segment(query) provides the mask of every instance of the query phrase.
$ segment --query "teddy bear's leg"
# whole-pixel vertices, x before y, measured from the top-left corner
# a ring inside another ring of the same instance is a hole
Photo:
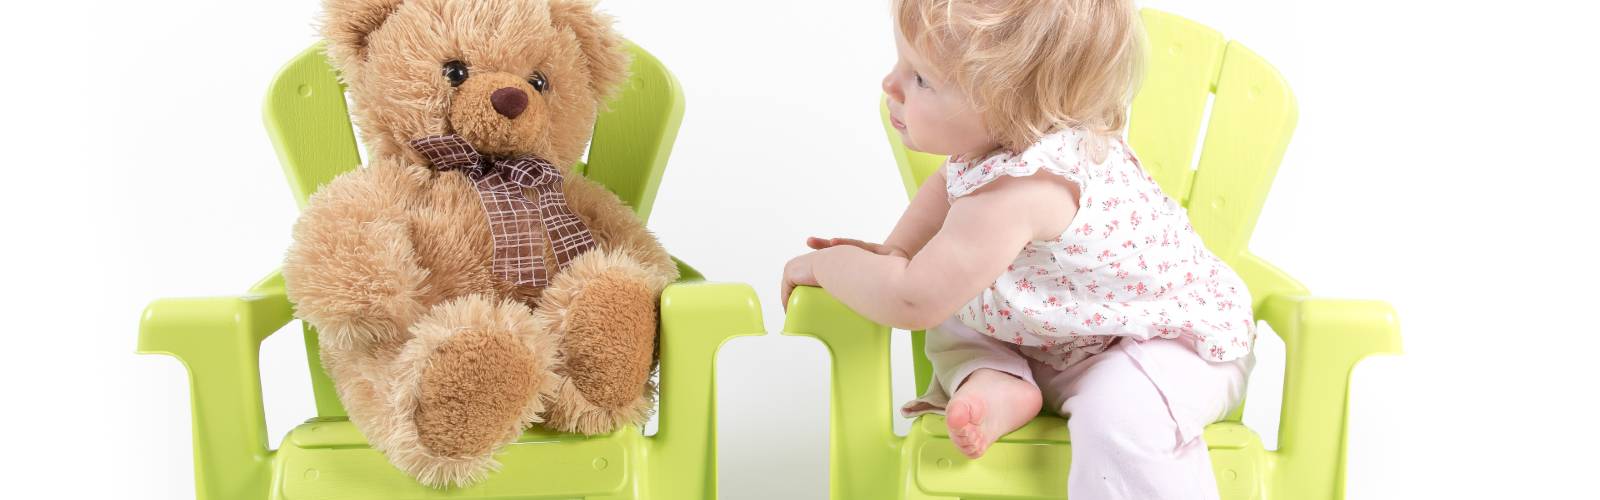
[[[559,340],[564,364],[556,371],[560,378],[545,426],[559,431],[592,434],[609,432],[624,424],[642,425],[653,411],[654,389],[650,379],[655,363],[659,295],[670,279],[625,251],[595,250],[584,254],[575,259],[552,280],[534,314]]]
[[[376,426],[384,431],[368,434],[396,465],[429,486],[463,486],[480,480],[497,467],[491,453],[517,438],[525,427],[538,420],[548,393],[555,384],[556,342],[535,320],[527,306],[511,300],[497,300],[476,294],[460,297],[434,307],[410,329],[413,336],[393,362],[391,407]]]

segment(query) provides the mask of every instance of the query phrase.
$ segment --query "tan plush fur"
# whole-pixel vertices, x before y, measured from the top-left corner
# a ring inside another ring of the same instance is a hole
[[[549,329],[568,332],[560,339],[566,363],[557,371],[562,375],[546,426],[556,430],[589,434],[603,433],[615,429],[615,422],[638,422],[648,419],[654,400],[636,398],[640,386],[650,386],[651,362],[655,355],[655,344],[650,342],[655,324],[656,310],[631,306],[643,302],[651,302],[670,280],[669,275],[653,269],[634,255],[634,251],[589,252],[578,258],[551,286],[534,318]]]
[[[626,423],[642,424],[653,408],[657,304],[660,291],[677,277],[676,265],[631,211],[604,187],[570,173],[563,187],[570,206],[589,226],[600,247],[577,258],[542,289],[515,286],[491,272],[492,241],[476,190],[460,172],[434,172],[407,145],[416,138],[457,133],[486,154],[501,156],[539,155],[559,165],[573,165],[588,143],[599,104],[626,78],[627,59],[608,19],[583,0],[327,0],[323,29],[330,58],[343,75],[369,154],[369,165],[338,177],[317,192],[298,223],[282,273],[298,315],[319,329],[323,361],[354,424],[398,467],[431,486],[464,485],[481,480],[498,467],[491,455],[538,421],[554,429],[594,434],[609,432]],[[504,87],[525,91],[529,105],[515,119],[496,113],[488,96]],[[456,87],[442,75],[445,62],[465,62],[469,77]],[[526,81],[537,71],[550,83],[542,93]]]

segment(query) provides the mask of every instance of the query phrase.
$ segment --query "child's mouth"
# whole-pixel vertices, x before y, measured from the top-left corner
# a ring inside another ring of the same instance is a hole
[[[890,120],[892,126],[898,130],[902,131],[906,131],[906,126],[902,121],[895,117],[891,115]]]

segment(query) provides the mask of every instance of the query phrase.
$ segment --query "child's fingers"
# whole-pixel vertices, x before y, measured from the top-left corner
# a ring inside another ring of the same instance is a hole
[[[780,285],[780,303],[784,311],[787,311],[788,299],[794,286],[788,276],[786,271]]]
[[[783,310],[787,311],[789,299],[792,295],[795,288],[802,285],[802,284],[787,278],[783,281],[780,293],[780,299]]]
[[[786,312],[789,298],[795,286],[816,286],[815,277],[811,275],[811,271],[804,255],[791,260],[785,265],[780,293],[780,300]]]
[[[833,245],[845,245],[854,246],[877,254],[893,256],[894,255],[902,255],[902,253],[878,243],[873,243],[855,239],[845,238],[836,238],[831,241]]]
[[[878,244],[850,238],[835,238],[829,241],[834,246],[844,245],[860,248],[869,252],[882,254],[882,246]]]
[[[851,246],[881,255],[891,256],[910,257],[901,251],[879,244],[851,238],[834,238],[826,239],[815,237],[808,237],[807,246],[815,250],[819,250],[837,246]]]

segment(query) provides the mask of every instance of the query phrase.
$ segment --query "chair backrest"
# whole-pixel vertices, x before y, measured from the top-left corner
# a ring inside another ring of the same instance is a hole
[[[1133,102],[1128,137],[1142,163],[1166,193],[1186,206],[1194,228],[1213,252],[1235,267],[1253,260],[1246,247],[1297,120],[1296,103],[1284,79],[1269,64],[1237,42],[1226,41],[1217,31],[1175,15],[1151,9],[1141,10],[1148,50],[1146,77]],[[920,183],[943,164],[945,157],[906,150],[883,110],[885,127],[909,197],[914,195]],[[931,371],[920,334],[912,337],[918,393],[925,391]],[[1262,274],[1241,272],[1247,282]],[[1266,288],[1250,282],[1253,293]],[[1256,292],[1256,306],[1266,297]],[[1201,150],[1196,164],[1196,147]]]
[[[676,78],[652,55],[630,42],[625,45],[632,58],[630,77],[610,103],[599,113],[586,161],[574,166],[575,171],[606,186],[631,207],[642,220],[647,220],[682,118],[685,100]],[[298,206],[304,208],[311,194],[339,174],[358,167],[361,163],[342,85],[319,43],[300,53],[281,70],[271,85],[263,108],[266,126]],[[318,413],[322,418],[346,415],[320,363],[316,332],[310,325],[303,326]]]

